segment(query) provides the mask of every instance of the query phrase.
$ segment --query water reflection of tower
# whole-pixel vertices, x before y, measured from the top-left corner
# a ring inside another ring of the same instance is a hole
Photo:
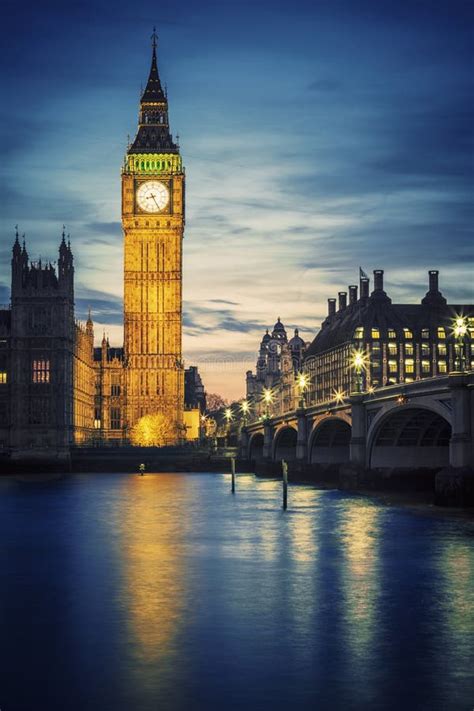
[[[189,496],[190,491],[178,475],[161,475],[127,479],[127,493],[121,500],[122,509],[117,514],[123,562],[123,584],[120,602],[124,609],[126,642],[132,658],[131,670],[137,677],[136,684],[151,690],[156,698],[175,699],[177,703],[182,692],[175,684],[179,677],[181,660],[179,655],[177,638],[182,627],[184,612],[186,608],[186,582],[182,551],[186,534],[186,522],[177,514],[178,510],[185,510],[187,505],[183,498]],[[160,506],[160,500],[168,503],[167,507]],[[173,500],[177,502],[176,507],[168,505]]]

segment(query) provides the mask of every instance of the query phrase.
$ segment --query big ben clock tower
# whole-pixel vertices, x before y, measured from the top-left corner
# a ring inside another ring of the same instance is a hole
[[[140,100],[139,125],[135,139],[128,148],[122,173],[122,221],[124,236],[124,334],[126,425],[129,436],[133,435],[135,425],[146,415],[163,414],[171,428],[166,437],[166,442],[176,441],[182,428],[184,397],[184,380],[182,360],[182,246],[184,226],[184,171],[178,145],[174,142],[169,128],[167,96],[161,85],[156,58],[156,35],[154,31],[152,38],[152,61],[148,81]]]

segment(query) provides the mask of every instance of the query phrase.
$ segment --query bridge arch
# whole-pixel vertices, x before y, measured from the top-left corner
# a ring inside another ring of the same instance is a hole
[[[248,459],[250,460],[257,461],[263,458],[264,436],[263,432],[256,432],[251,435],[248,446]]]
[[[379,416],[368,433],[367,447],[369,468],[440,468],[449,464],[449,444],[451,436],[451,425],[447,413],[441,412],[436,408],[418,404],[394,407]]]
[[[275,432],[273,443],[273,460],[278,461],[282,459],[286,461],[294,461],[296,458],[297,430],[293,427],[288,425],[284,425]]]
[[[340,463],[349,461],[350,456],[351,425],[347,418],[330,416],[332,417],[325,417],[315,424],[309,438],[308,454],[310,463]]]

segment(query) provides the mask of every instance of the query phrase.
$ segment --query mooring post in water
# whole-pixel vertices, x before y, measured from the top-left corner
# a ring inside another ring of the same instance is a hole
[[[283,509],[286,510],[287,508],[287,499],[288,477],[288,465],[286,461],[282,460],[283,487]]]
[[[235,493],[235,458],[231,458],[231,468],[232,488],[232,493]]]
[[[139,466],[139,471],[141,476],[143,476],[145,471],[145,464],[143,463],[142,462]]]

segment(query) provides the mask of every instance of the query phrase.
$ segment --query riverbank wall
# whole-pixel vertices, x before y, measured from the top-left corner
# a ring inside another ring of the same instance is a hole
[[[369,470],[349,464],[310,464],[294,461],[288,461],[289,481],[314,484],[314,485],[357,493],[399,493],[407,495],[413,494],[417,500],[421,497],[427,502],[442,506],[474,507],[474,469],[466,467],[457,469],[452,467],[407,469],[395,467]],[[255,472],[258,477],[281,477],[281,462],[258,461],[246,462],[248,470]]]

